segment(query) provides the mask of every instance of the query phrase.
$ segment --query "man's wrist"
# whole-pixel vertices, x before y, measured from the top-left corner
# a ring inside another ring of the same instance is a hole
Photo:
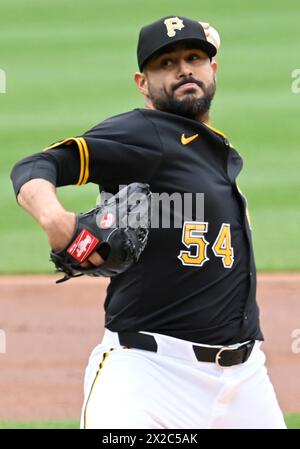
[[[57,204],[58,205],[51,205],[40,211],[40,216],[39,214],[38,220],[40,224],[44,231],[48,233],[55,231],[56,228],[60,228],[62,224],[65,220],[71,213],[66,211],[61,205]]]
[[[47,233],[51,232],[52,234],[56,230],[61,231],[65,229],[66,233],[70,233],[71,229],[73,230],[74,225],[76,220],[75,213],[67,211],[59,205],[57,207],[55,206],[49,208],[41,213],[39,220],[42,227]]]
[[[75,213],[68,212],[63,209],[58,210],[54,209],[50,210],[46,214],[41,217],[41,225],[48,236],[49,243],[52,249],[57,251],[63,249],[70,241],[74,233],[75,228],[76,224],[76,217]]]

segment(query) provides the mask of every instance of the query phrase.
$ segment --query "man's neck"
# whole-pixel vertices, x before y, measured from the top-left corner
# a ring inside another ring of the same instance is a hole
[[[208,124],[210,124],[210,120],[209,111],[203,115],[196,120],[200,122],[202,123],[210,125]]]

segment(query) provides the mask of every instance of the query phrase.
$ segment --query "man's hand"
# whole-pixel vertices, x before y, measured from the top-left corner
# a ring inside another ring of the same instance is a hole
[[[204,30],[207,40],[210,42],[219,50],[220,46],[220,38],[219,34],[216,29],[209,25],[211,24],[204,22],[200,22]]]

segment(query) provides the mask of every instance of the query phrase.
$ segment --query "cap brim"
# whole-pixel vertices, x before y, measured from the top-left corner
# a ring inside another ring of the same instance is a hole
[[[169,47],[171,47],[182,42],[190,42],[195,45],[195,47],[199,48],[205,52],[208,56],[210,59],[217,54],[217,49],[214,45],[209,42],[202,39],[198,39],[194,38],[185,37],[180,39],[179,39],[172,42],[173,43],[164,44],[157,48],[143,61],[140,67],[140,71],[141,69],[142,71],[145,66],[157,53],[161,54],[162,50],[167,53]]]

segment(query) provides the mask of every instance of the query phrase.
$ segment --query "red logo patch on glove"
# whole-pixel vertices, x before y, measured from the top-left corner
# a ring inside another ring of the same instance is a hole
[[[91,253],[99,242],[99,240],[88,231],[84,228],[81,232],[68,248],[67,251],[71,256],[79,262],[83,262]]]
[[[105,212],[102,217],[100,221],[100,227],[103,229],[107,229],[111,227],[114,223],[115,221],[115,217],[113,213],[109,212]]]

